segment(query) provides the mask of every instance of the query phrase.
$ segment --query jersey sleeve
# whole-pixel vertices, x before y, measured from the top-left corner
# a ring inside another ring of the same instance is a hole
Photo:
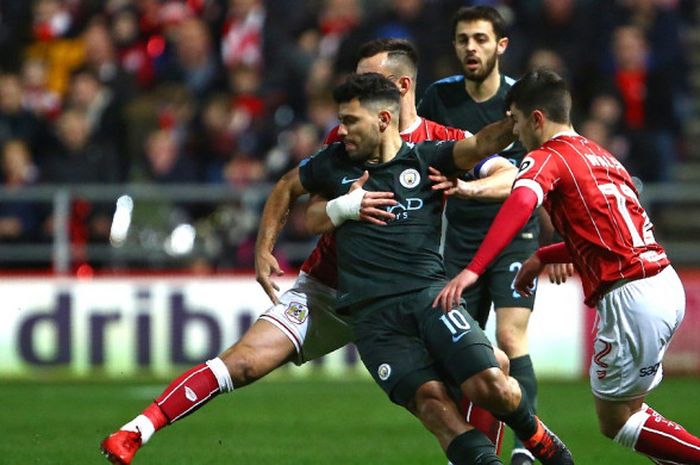
[[[435,140],[461,140],[473,136],[473,134],[469,131],[451,127],[440,125],[438,126],[436,125],[434,137]]]
[[[328,195],[325,189],[325,181],[329,179],[333,168],[331,165],[331,152],[336,144],[332,144],[322,149],[315,154],[302,160],[299,164],[299,175],[302,186],[309,192],[326,196]]]
[[[469,174],[471,178],[476,179],[480,179],[488,176],[488,173],[492,166],[500,160],[506,160],[499,155],[495,154],[482,160],[470,170]]]
[[[536,194],[538,207],[542,204],[547,194],[552,190],[560,180],[559,167],[557,160],[553,154],[544,150],[535,150],[527,155],[521,162],[519,171],[512,189],[514,190],[519,187],[527,188],[531,190]]]
[[[433,142],[431,141],[418,144],[421,155],[427,164],[437,169],[447,176],[451,176],[456,174],[461,171],[454,163],[454,157],[453,153],[454,149],[455,141],[439,141]]]

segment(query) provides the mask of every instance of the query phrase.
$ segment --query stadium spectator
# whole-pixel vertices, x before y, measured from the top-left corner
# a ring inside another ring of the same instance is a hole
[[[49,183],[74,185],[79,184],[115,184],[119,182],[119,161],[113,147],[104,146],[90,140],[90,129],[88,116],[81,110],[67,109],[56,122],[59,145],[48,154],[42,172],[42,180]],[[74,214],[72,220],[72,240],[79,245],[90,241],[105,241],[109,234],[113,204],[93,203],[78,199],[74,204]],[[53,235],[53,225],[50,219],[46,226],[48,233]]]
[[[26,59],[23,64],[21,73],[23,90],[23,106],[27,109],[34,113],[37,118],[50,121],[54,119],[60,114],[62,102],[60,96],[56,92],[49,89],[47,85],[46,65],[42,60],[36,59]]]
[[[133,76],[138,86],[142,89],[149,89],[153,85],[154,75],[153,57],[158,51],[153,44],[158,44],[158,40],[152,44],[150,53],[146,42],[141,35],[138,12],[134,7],[124,7],[115,12],[110,23],[110,32],[119,62],[123,70]]]
[[[0,145],[11,139],[19,139],[30,145],[31,152],[35,154],[35,160],[40,166],[43,162],[44,154],[52,142],[47,125],[23,106],[24,93],[20,77],[16,74],[0,74]]]
[[[185,184],[194,183],[199,180],[197,167],[191,158],[180,146],[172,130],[164,129],[159,129],[152,132],[147,139],[144,148],[146,168],[150,181],[160,184]]]
[[[164,66],[157,69],[156,77],[161,81],[173,81],[182,83],[189,92],[201,102],[212,92],[223,90],[225,86],[225,80],[219,59],[215,52],[210,32],[205,22],[195,17],[187,17],[171,25],[171,30],[174,49],[171,55],[167,57]]]
[[[681,126],[675,106],[676,96],[671,77],[676,71],[672,68],[655,65],[642,30],[635,26],[627,25],[616,28],[613,34],[613,58],[614,68],[606,77],[605,87],[616,94],[622,103],[622,121],[625,134],[630,144],[629,166],[631,173],[638,176],[645,181],[668,181],[678,158],[675,148],[675,141],[680,132]]]
[[[38,229],[41,217],[41,210],[33,201],[20,200],[5,200],[0,202],[0,242],[30,242],[39,238]],[[2,186],[6,191],[13,192],[35,184],[38,176],[38,171],[32,160],[28,145],[23,141],[16,139],[12,139],[5,142],[1,148],[1,162]]]
[[[102,21],[92,20],[82,35],[85,46],[85,61],[83,67],[92,71],[102,84],[108,87],[118,101],[125,101],[133,97],[135,90],[135,85],[132,77],[122,67],[117,55],[113,40],[107,27]]]
[[[66,101],[66,107],[81,111],[86,116],[89,127],[89,134],[90,142],[103,147],[110,147],[115,153],[119,160],[119,169],[116,174],[119,181],[124,182],[128,177],[130,166],[130,159],[127,155],[126,136],[126,125],[122,114],[121,101],[115,91],[102,82],[97,73],[90,68],[84,67],[73,72]]]

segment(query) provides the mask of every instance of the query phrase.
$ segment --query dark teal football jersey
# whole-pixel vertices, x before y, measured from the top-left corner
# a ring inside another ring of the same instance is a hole
[[[464,76],[456,75],[437,81],[426,90],[418,108],[419,115],[442,124],[468,130],[475,134],[486,125],[502,119],[505,115],[505,98],[508,91],[515,81],[508,77],[502,76],[498,92],[489,100],[482,102],[475,102],[466,91]],[[459,257],[465,266],[472,252],[481,242],[502,203],[459,199],[451,196],[447,202],[445,213],[449,225],[445,240],[445,257]],[[518,141],[499,153],[518,167],[524,156],[526,150]],[[537,220],[533,216],[523,230],[523,234],[537,234],[538,230]],[[468,173],[463,179],[470,180]]]
[[[428,167],[433,166],[445,173],[453,174],[457,172],[452,154],[454,142],[428,142],[413,144],[404,142],[394,159],[382,164],[354,162],[348,156],[342,143],[333,143],[299,165],[300,180],[307,191],[332,199],[347,193],[352,183],[360,177],[366,169],[370,176],[363,189],[370,191],[391,191],[399,205],[387,208],[397,217],[384,226],[358,221],[347,221],[336,229],[338,273],[338,308],[342,309],[366,301],[425,288],[446,277],[439,250],[441,230],[442,193],[431,189],[432,183],[428,177]]]

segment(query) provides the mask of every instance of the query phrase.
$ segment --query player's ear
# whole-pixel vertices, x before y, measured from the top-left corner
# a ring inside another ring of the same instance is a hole
[[[407,93],[409,92],[413,85],[413,83],[411,78],[407,76],[401,76],[397,81],[397,85],[399,89],[401,96],[403,96]]]
[[[540,110],[535,109],[531,114],[531,117],[533,122],[535,126],[535,128],[541,128],[544,124],[545,120],[545,116],[543,112]]]
[[[496,53],[500,56],[506,53],[506,49],[508,48],[508,37],[501,37],[496,43]]]
[[[379,127],[380,131],[384,131],[390,126],[392,118],[392,115],[390,111],[386,110],[381,110],[378,115],[379,123]]]

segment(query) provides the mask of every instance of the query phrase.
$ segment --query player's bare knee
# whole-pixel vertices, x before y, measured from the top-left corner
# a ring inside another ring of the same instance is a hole
[[[262,370],[259,368],[258,357],[252,347],[239,343],[223,353],[221,357],[228,369],[232,379],[234,386],[240,387],[251,383],[262,377]]]
[[[617,435],[620,430],[624,425],[624,423],[620,424],[620,423],[616,421],[612,421],[609,419],[599,419],[599,428],[601,433],[605,436],[610,439],[614,439]]]
[[[442,383],[434,381],[429,381],[420,386],[416,392],[413,400],[407,407],[414,415],[418,417],[427,429],[437,436],[440,441],[448,441],[462,432],[464,428],[463,421],[457,410],[453,400]]]
[[[494,352],[497,361],[501,370],[504,374],[508,375],[510,368],[510,360],[507,354],[503,350],[494,347]]]
[[[432,409],[446,401],[451,401],[450,397],[442,383],[429,381],[420,386],[417,390],[414,397],[413,403],[417,415],[420,416],[422,412]]]
[[[462,392],[477,405],[488,410],[498,413],[506,413],[512,411],[517,404],[513,384],[509,382],[509,378],[498,368],[489,368],[474,375],[465,381],[462,385]]]
[[[507,327],[502,329],[500,327],[497,331],[496,337],[498,346],[507,356],[511,357],[518,353],[522,352],[522,347],[525,342],[525,336],[515,329],[511,327]]]

